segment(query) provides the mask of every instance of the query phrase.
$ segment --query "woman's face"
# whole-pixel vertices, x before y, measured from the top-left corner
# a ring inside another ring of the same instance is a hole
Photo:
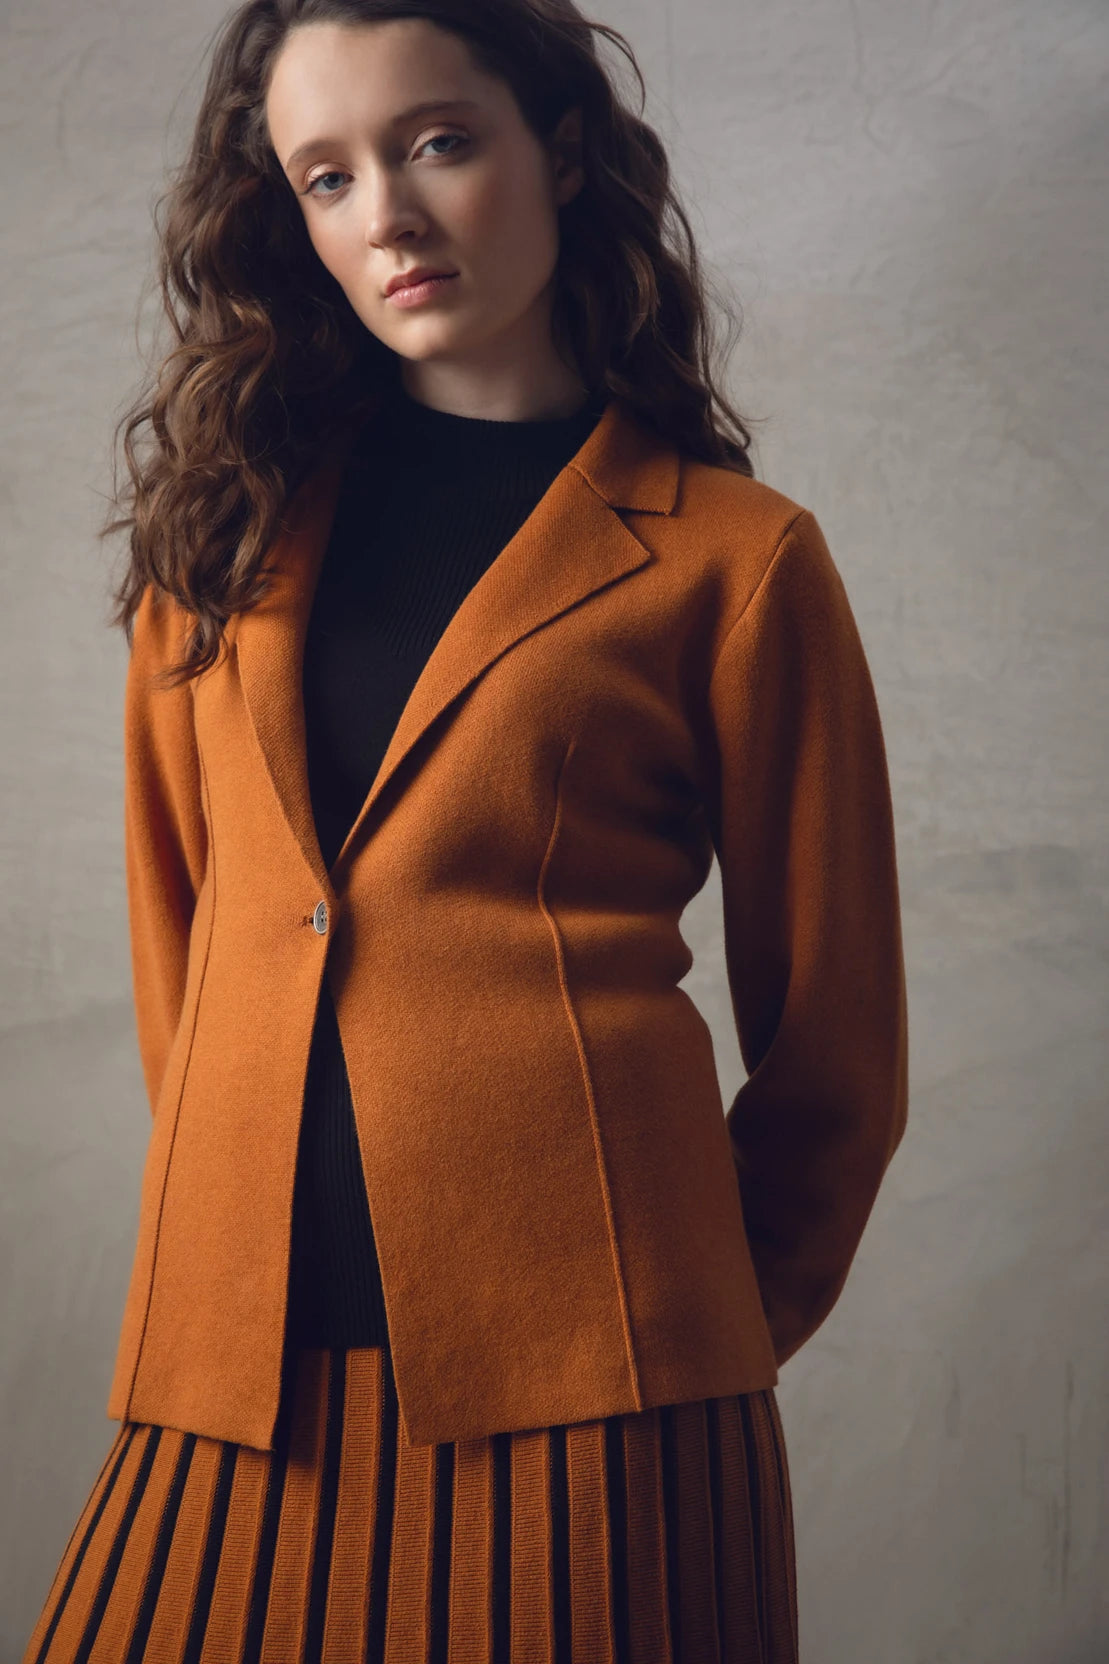
[[[579,190],[583,174],[575,159],[579,112],[568,112],[549,148],[527,126],[509,85],[477,68],[461,38],[419,17],[353,26],[318,22],[294,27],[275,62],[265,106],[270,139],[299,202],[314,248],[368,330],[405,359],[461,363],[517,362],[548,340],[552,279],[559,246],[558,208]],[[452,275],[409,294],[410,305],[387,293],[390,281],[419,267]]]

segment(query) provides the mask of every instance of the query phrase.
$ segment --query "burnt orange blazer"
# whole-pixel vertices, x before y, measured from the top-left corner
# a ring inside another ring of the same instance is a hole
[[[153,688],[150,674],[182,651],[188,615],[147,588],[136,618],[125,696],[125,848],[138,1042],[153,1114],[137,1244],[107,1413],[271,1449],[281,1378],[295,1156],[320,979],[330,978],[348,1068],[405,1434],[415,1444],[459,1440],[766,1387],[835,1304],[907,1114],[907,1021],[893,821],[879,710],[846,591],[813,513],[766,485],[680,453],[617,399],[455,613],[416,683],[356,821],[328,872],[310,810],[300,675],[306,624],[342,474],[343,446],[292,493],[271,557],[275,585],[261,604],[232,618],[220,661],[178,689]],[[746,1080],[725,1114],[709,1030],[680,981],[693,963],[680,916],[711,870],[719,857],[727,971]]]

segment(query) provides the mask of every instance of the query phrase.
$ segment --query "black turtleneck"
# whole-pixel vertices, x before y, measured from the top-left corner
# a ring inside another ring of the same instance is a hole
[[[308,624],[303,667],[308,772],[312,806],[323,859],[330,869],[374,779],[399,717],[432,650],[466,595],[521,526],[562,468],[578,452],[604,410],[605,394],[597,393],[571,417],[522,422],[466,417],[436,410],[412,399],[398,386],[385,409],[362,425],[349,455]],[[308,1066],[294,1195],[288,1338],[293,1345],[349,1347],[388,1344],[383,1298],[345,1063],[329,983],[324,975]]]

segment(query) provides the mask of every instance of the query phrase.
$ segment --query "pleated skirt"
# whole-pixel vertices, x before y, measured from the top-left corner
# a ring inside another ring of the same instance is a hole
[[[793,1519],[784,1439],[773,1389],[453,1443],[410,1445],[404,1440],[388,1348],[297,1352],[290,1363],[272,1453],[141,1422],[122,1423],[73,1531],[24,1658],[24,1664],[417,1664],[796,1664],[798,1653]]]

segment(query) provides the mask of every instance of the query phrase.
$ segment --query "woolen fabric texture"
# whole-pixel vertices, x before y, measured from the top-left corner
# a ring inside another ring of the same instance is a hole
[[[330,868],[375,777],[397,722],[427,659],[461,602],[598,421],[605,400],[595,395],[570,417],[531,421],[488,420],[439,411],[411,399],[400,385],[381,411],[361,427],[348,458],[307,629],[302,670],[308,775],[314,823],[324,862]],[[388,1344],[387,1321],[347,1071],[329,980],[323,978],[308,1064],[294,1191],[287,1344],[347,1348]]]
[[[793,1526],[787,1467],[774,1390],[641,1411],[549,1429],[503,1433],[455,1444],[412,1445],[400,1437],[396,1393],[387,1350],[301,1350],[279,1415],[272,1453],[180,1431],[128,1422],[118,1434],[72,1534],[23,1664],[470,1664],[798,1664]]]
[[[307,1069],[322,979],[328,979],[345,1057],[380,1270],[403,1437],[417,1445],[462,1441],[767,1388],[836,1302],[907,1115],[907,1022],[892,808],[876,695],[846,591],[813,513],[759,481],[692,459],[616,398],[455,612],[414,684],[365,799],[330,865],[316,835],[307,777],[301,670],[306,628],[344,469],[343,445],[294,491],[269,561],[273,586],[258,606],[233,616],[219,662],[177,689],[154,688],[150,673],[182,651],[188,618],[148,589],[137,614],[125,696],[125,839],[138,1038],[153,1118],[133,1266],[107,1410],[118,1417],[272,1451],[281,1393],[295,1169]],[[746,1080],[724,1114],[709,1027],[681,984],[693,961],[679,920],[719,859],[727,971]]]

